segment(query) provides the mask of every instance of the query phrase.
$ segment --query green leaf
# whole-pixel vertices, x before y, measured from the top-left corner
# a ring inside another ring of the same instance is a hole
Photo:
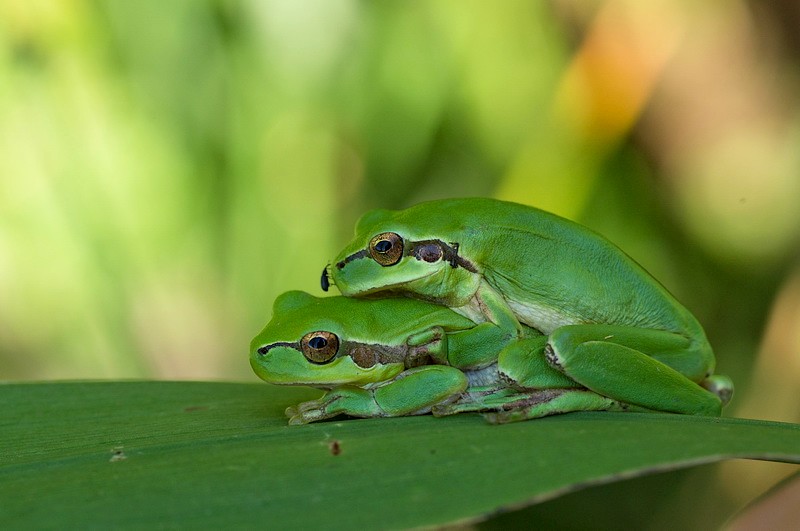
[[[571,414],[501,426],[488,425],[476,414],[437,419],[429,416],[386,419],[342,420],[289,428],[282,413],[285,406],[317,396],[316,391],[254,384],[143,382],[0,384],[0,522],[19,528],[149,527],[153,526],[305,528],[409,528],[478,518],[499,510],[537,502],[591,484],[734,457],[800,462],[800,426],[762,421],[690,417],[664,414],[602,413]]]

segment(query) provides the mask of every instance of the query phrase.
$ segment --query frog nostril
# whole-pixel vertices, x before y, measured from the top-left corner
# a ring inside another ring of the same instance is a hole
[[[269,350],[267,346],[263,346],[256,350],[261,355],[265,355],[268,351]]]

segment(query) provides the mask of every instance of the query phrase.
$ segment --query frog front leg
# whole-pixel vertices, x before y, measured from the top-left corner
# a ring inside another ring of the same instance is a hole
[[[498,354],[507,346],[516,342],[516,334],[510,334],[493,323],[485,322],[466,330],[451,332],[445,332],[443,328],[436,326],[422,332],[414,334],[407,339],[408,346],[412,347],[406,358],[406,368],[425,363],[428,358],[435,363],[449,365],[464,370],[473,370],[482,368],[497,362]],[[546,338],[530,328],[531,335],[536,334],[542,341],[541,349],[543,349]],[[545,363],[544,366],[551,372],[555,372]]]
[[[519,337],[525,337],[524,325],[520,323],[517,317],[503,296],[485,280],[481,281],[473,299],[473,303],[485,319],[495,324],[501,329],[512,335]]]
[[[585,387],[603,396],[653,410],[689,414],[719,416],[723,404],[723,399],[730,396],[733,387],[725,377],[710,377],[713,366],[713,354],[705,342],[667,331],[611,325],[569,325],[557,329],[550,335],[545,354],[551,365]],[[717,390],[718,395],[706,389],[704,385]]]
[[[361,388],[353,386],[345,386],[331,390],[319,399],[301,403],[286,410],[290,425],[304,424],[345,414],[357,417],[388,417],[423,414],[429,412],[432,406],[457,399],[467,386],[467,379],[463,372],[455,368],[441,365],[428,365],[407,370],[388,382],[369,388]]]
[[[445,364],[464,370],[480,369],[496,362],[499,353],[507,346],[517,341],[533,337],[545,338],[539,331],[519,323],[504,298],[486,283],[482,281],[470,304],[453,309],[480,324],[466,330],[446,332],[441,326],[435,326],[409,336],[406,342],[411,349],[405,360],[406,369],[426,363],[428,359],[438,364]],[[545,363],[545,370],[553,373]]]

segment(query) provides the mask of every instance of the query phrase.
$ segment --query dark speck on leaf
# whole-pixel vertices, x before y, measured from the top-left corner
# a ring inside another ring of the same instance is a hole
[[[341,451],[341,446],[338,440],[334,440],[329,443],[329,448],[331,455],[336,456],[340,455]]]

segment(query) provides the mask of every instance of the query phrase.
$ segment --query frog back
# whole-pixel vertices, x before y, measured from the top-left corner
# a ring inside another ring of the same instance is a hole
[[[465,198],[422,203],[403,212],[407,222],[441,231],[437,236],[459,244],[459,255],[474,265],[486,282],[502,294],[521,321],[547,333],[561,325],[586,323],[615,324],[668,330],[691,335],[703,332],[694,317],[654,278],[634,260],[608,240],[584,226],[539,209],[514,203],[482,198]]]
[[[295,341],[312,331],[325,330],[335,333],[342,339],[370,344],[397,345],[405,343],[407,337],[434,326],[440,326],[446,331],[464,330],[476,326],[473,322],[446,307],[406,297],[392,297],[376,299],[360,299],[341,297],[316,297],[301,291],[291,291],[279,296],[274,305],[272,318],[257,339],[263,343],[286,341]]]

